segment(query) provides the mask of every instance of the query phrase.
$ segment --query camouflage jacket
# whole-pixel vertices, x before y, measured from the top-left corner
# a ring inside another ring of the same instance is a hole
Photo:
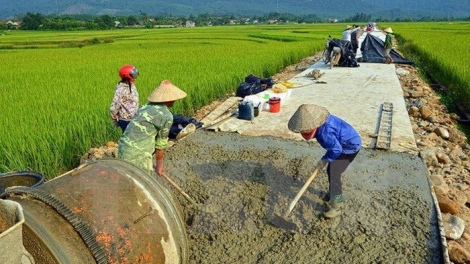
[[[148,171],[153,172],[153,163],[152,156],[155,149],[166,149],[168,145],[168,139],[169,131],[173,122],[173,115],[164,103],[160,103],[156,104],[152,103],[148,103],[140,108],[129,124],[119,141],[118,152],[118,157],[128,161]]]

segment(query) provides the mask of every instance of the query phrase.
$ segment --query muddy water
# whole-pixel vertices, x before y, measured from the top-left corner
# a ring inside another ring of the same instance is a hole
[[[277,217],[284,214],[292,200],[313,171],[317,161],[325,153],[317,143],[289,141],[271,137],[251,137],[234,134],[215,133],[199,130],[168,149],[165,157],[166,171],[191,197],[203,205],[200,210],[190,207],[188,202],[172,188],[183,208],[188,234],[190,250],[190,263],[442,263],[440,242],[436,214],[429,189],[425,166],[419,157],[409,154],[363,149],[343,175],[343,193],[345,200],[345,209],[342,217],[331,220],[324,219],[321,214],[329,208],[322,198],[328,191],[327,172],[322,171],[300,199],[287,220],[295,224],[294,230],[275,226]]]

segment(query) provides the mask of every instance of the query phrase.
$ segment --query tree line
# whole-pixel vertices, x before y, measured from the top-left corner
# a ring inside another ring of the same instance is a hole
[[[79,14],[69,15],[44,15],[40,13],[31,13],[29,12],[23,15],[16,16],[14,20],[21,22],[19,29],[24,30],[88,30],[107,29],[125,27],[144,27],[151,28],[161,26],[171,26],[178,27],[185,26],[186,21],[191,21],[194,26],[215,26],[235,24],[246,24],[289,23],[324,23],[331,22],[315,15],[307,15],[297,16],[292,14],[272,12],[261,16],[242,17],[231,15],[214,15],[206,14],[183,16],[174,16],[170,15],[152,16],[142,12],[138,15],[120,16]],[[391,22],[432,21],[441,21],[464,20],[470,21],[470,17],[463,19],[426,17],[418,20],[412,18],[389,20],[381,17],[373,19],[371,15],[362,13],[358,13],[339,22],[352,23],[367,23],[372,21],[379,22]],[[12,29],[12,24],[3,24],[3,29]]]

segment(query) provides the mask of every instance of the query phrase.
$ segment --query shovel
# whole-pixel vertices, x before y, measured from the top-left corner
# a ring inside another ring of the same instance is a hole
[[[321,165],[318,165],[310,177],[303,186],[289,205],[288,211],[285,213],[283,217],[276,215],[274,219],[270,222],[274,225],[287,230],[293,230],[297,228],[296,224],[292,222],[287,220],[287,218],[298,201],[303,194],[311,183],[316,177],[319,171],[322,167]]]

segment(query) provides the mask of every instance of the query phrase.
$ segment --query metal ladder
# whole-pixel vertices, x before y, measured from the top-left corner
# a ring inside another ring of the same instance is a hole
[[[384,149],[388,150],[391,146],[392,127],[393,109],[393,104],[389,102],[384,102],[381,106],[379,115],[379,119],[376,133],[377,135],[374,148],[379,149]]]

